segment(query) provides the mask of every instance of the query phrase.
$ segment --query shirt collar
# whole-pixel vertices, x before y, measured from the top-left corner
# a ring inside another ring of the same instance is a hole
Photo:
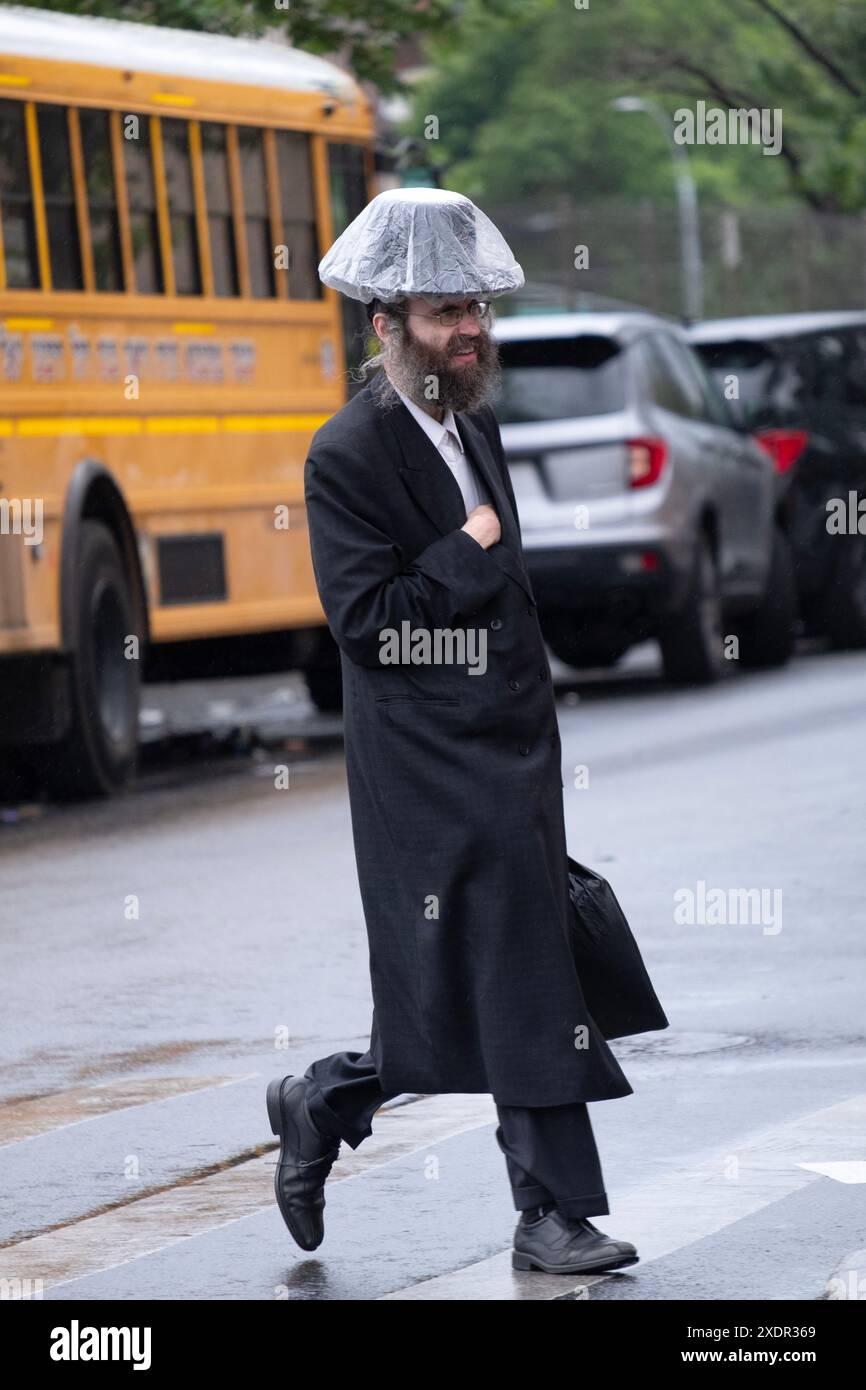
[[[404,393],[395,386],[397,393],[410,412],[427,434],[434,445],[438,449],[445,432],[450,430],[463,454],[464,451],[453,411],[449,406],[441,423],[433,418],[429,413],[419,406]]]

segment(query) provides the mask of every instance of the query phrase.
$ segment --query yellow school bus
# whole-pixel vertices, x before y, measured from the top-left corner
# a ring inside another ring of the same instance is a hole
[[[284,45],[6,7],[0,9],[0,756],[33,758],[59,794],[111,794],[134,777],[141,679],[244,670],[304,668],[317,704],[337,708],[339,676],[311,568],[303,495],[303,465],[312,432],[347,399],[346,369],[363,346],[362,311],[317,280],[317,261],[373,193],[373,116],[362,90],[343,69]]]

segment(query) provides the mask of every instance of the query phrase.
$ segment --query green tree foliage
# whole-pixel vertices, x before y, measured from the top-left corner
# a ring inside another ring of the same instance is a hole
[[[459,25],[428,40],[431,77],[419,88],[405,133],[423,134],[426,115],[439,116],[438,160],[448,169],[448,181],[473,196],[499,202],[562,191],[581,196],[607,194],[664,196],[672,191],[671,158],[662,132],[644,115],[614,112],[610,100],[622,94],[650,97],[670,113],[703,100],[710,106],[782,110],[783,145],[779,156],[765,156],[757,146],[693,145],[688,152],[703,196],[743,203],[796,199],[824,211],[852,211],[866,205],[866,7],[861,0],[729,0],[723,5],[701,5],[692,0],[589,0],[584,10],[573,0],[512,0],[492,13],[486,0],[468,0]]]

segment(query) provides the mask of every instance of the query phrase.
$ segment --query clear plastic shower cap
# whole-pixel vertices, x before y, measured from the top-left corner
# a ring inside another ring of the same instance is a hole
[[[524,284],[523,272],[497,228],[466,195],[438,188],[412,187],[387,190],[377,195],[347,227],[319,263],[318,274],[323,283],[367,304],[375,298],[387,302],[409,295],[482,295],[487,299],[517,290]]]

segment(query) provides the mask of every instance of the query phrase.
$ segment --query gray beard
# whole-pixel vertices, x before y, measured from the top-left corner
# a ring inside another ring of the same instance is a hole
[[[497,345],[489,336],[485,339],[472,338],[479,360],[467,368],[443,366],[441,354],[433,354],[404,328],[400,340],[389,343],[382,356],[384,371],[380,374],[379,397],[383,409],[390,409],[400,401],[395,386],[423,409],[434,403],[445,411],[474,411],[491,402],[498,396],[501,382],[501,371]],[[435,385],[438,394],[429,394]]]

